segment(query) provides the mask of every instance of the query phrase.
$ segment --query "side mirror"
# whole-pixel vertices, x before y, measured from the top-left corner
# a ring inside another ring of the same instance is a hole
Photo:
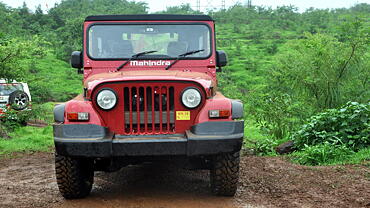
[[[81,68],[83,68],[82,52],[80,51],[73,51],[71,55],[71,65],[73,68],[77,68],[78,69],[78,73],[81,73],[82,72]]]
[[[222,71],[222,68],[220,67],[226,66],[228,61],[227,62],[227,57],[226,53],[222,50],[217,50],[216,53],[216,62],[217,70],[215,71],[220,72]]]

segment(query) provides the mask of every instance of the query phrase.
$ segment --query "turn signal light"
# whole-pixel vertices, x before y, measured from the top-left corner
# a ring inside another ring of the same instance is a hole
[[[89,113],[87,112],[71,112],[67,113],[67,119],[70,121],[88,121],[89,119]]]
[[[209,118],[227,118],[229,117],[231,113],[230,114],[230,110],[209,110]]]

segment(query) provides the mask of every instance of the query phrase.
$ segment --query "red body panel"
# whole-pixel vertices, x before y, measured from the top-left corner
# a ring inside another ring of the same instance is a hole
[[[126,60],[94,60],[89,58],[87,54],[87,49],[86,32],[89,26],[94,23],[88,21],[84,23],[84,52],[83,56],[84,68],[84,79],[85,97],[80,96],[66,103],[65,113],[72,112],[88,112],[90,115],[90,120],[85,122],[72,122],[68,121],[65,115],[65,124],[75,123],[89,123],[108,127],[113,133],[122,135],[153,134],[181,134],[190,129],[192,125],[208,121],[225,121],[232,120],[231,117],[220,119],[209,119],[208,114],[208,110],[221,109],[227,109],[231,111],[231,101],[220,94],[214,92],[217,88],[216,69],[216,57],[214,33],[214,23],[210,21],[201,22],[209,25],[211,29],[212,50],[212,54],[209,58],[193,60],[180,60],[168,70],[165,70],[165,66],[131,66],[128,64],[117,73],[116,68]],[[112,109],[107,111],[98,107],[95,101],[96,94],[103,88],[108,88],[112,89],[116,92],[118,99],[116,106]],[[197,88],[201,93],[202,97],[202,101],[200,105],[194,109],[189,109],[184,106],[181,101],[181,97],[182,91],[189,87]],[[186,111],[190,112],[190,119],[186,120],[176,119],[177,111]],[[178,23],[184,22],[188,23],[193,21],[151,21],[151,23],[159,22]],[[124,21],[124,23],[143,23],[143,21]],[[154,102],[160,103],[159,107],[155,108]],[[114,21],[114,23],[119,23],[119,21]],[[152,93],[151,97],[148,93]]]

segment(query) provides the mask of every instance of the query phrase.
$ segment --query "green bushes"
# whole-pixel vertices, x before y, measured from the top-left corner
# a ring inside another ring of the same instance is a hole
[[[298,150],[290,155],[294,162],[306,165],[318,165],[348,163],[357,163],[370,158],[369,137],[370,133],[364,118],[369,118],[368,111],[364,110],[364,106],[369,109],[368,104],[358,104],[369,101],[369,48],[368,23],[362,18],[355,18],[344,16],[333,22],[335,26],[322,23],[331,30],[315,29],[315,34],[306,33],[307,29],[301,28],[300,31],[271,29],[271,36],[263,34],[270,39],[261,39],[259,43],[244,37],[251,35],[251,26],[258,23],[253,22],[249,25],[239,25],[244,33],[236,34],[232,23],[217,25],[219,44],[228,54],[230,59],[229,65],[223,72],[218,74],[220,88],[226,96],[243,100],[245,107],[245,120],[250,122],[246,123],[245,132],[245,147],[252,150],[256,155],[276,155],[275,147],[284,142],[294,138]],[[229,37],[237,37],[235,41],[230,41]],[[354,101],[359,103],[349,103],[343,107],[349,101]],[[278,34],[274,38],[272,34]]]
[[[250,112],[255,118],[257,124],[262,132],[268,135],[271,135],[274,139],[279,140],[286,138],[302,120],[302,115],[306,115],[307,108],[303,108],[303,103],[296,101],[288,94],[282,94],[278,95],[273,93],[265,95],[258,95],[252,96],[252,100],[255,105],[251,107]]]
[[[330,34],[306,34],[303,39],[291,40],[279,48],[279,52],[273,58],[272,63],[265,75],[268,80],[265,87],[254,92],[247,101],[251,103],[250,108],[250,113],[253,114],[262,130],[276,139],[281,139],[290,135],[299,125],[303,124],[305,120],[314,114],[332,108],[337,108],[349,101],[366,102],[369,98],[369,68],[368,37],[364,31],[365,23],[360,21],[352,23],[358,26],[351,29],[348,33],[356,31],[364,35],[349,36],[344,42]]]
[[[297,148],[301,149],[307,146],[312,146],[327,143],[331,145],[344,145],[355,151],[362,149],[370,145],[370,103],[364,104],[360,104],[356,102],[350,102],[341,108],[337,109],[331,109],[310,118],[307,124],[303,125],[292,137]]]
[[[293,160],[301,164],[308,165],[335,164],[342,163],[352,157],[356,157],[357,153],[362,152],[358,155],[365,159],[370,159],[370,154],[364,154],[369,153],[370,147],[370,103],[362,104],[355,102],[350,102],[341,108],[337,109],[330,109],[324,112],[318,114],[310,118],[307,124],[303,125],[292,137],[295,147],[299,150],[292,155]]]
[[[7,137],[7,135],[22,126],[25,126],[28,121],[33,120],[42,120],[46,122],[47,123],[51,123],[52,121],[52,113],[53,104],[51,103],[44,103],[46,104],[38,105],[34,105],[32,106],[32,110],[28,110],[18,111],[12,109],[8,109],[0,118],[0,130],[2,135],[0,136],[4,137]]]
[[[316,165],[335,164],[341,161],[345,161],[349,156],[355,153],[355,152],[346,146],[344,145],[333,145],[328,142],[323,143],[325,144],[321,144],[313,146],[304,145],[304,148],[300,151],[293,153],[292,156],[293,161],[303,165]]]

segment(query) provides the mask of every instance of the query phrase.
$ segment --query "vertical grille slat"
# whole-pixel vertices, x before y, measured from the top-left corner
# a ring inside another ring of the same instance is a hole
[[[175,120],[175,108],[174,95],[175,94],[174,87],[170,87],[170,97],[171,111],[173,112],[172,119],[174,122]],[[171,131],[172,129],[175,130],[175,123],[171,124],[174,126],[172,127],[171,125]]]
[[[137,132],[140,133],[140,87],[139,90],[137,87],[136,89],[136,93],[137,91],[136,98],[136,102],[137,118]]]
[[[167,114],[166,112],[167,119],[166,119],[167,121],[167,125],[166,128],[167,126],[166,130],[168,134],[170,131],[170,100],[169,102],[170,98],[170,91],[168,86],[166,89],[166,110]]]
[[[126,86],[123,91],[124,127],[124,131],[126,135],[137,134],[170,134],[175,132],[174,87],[166,85],[149,85],[131,86]]]
[[[152,125],[151,123],[152,129],[152,133],[155,133],[155,101],[154,103],[155,97],[155,88],[151,88],[152,90],[152,95],[151,99],[152,97],[152,101],[151,105],[152,103],[151,109],[152,107]]]
[[[145,121],[144,126],[145,126],[144,129],[145,132],[148,132],[148,128],[147,124],[148,125],[147,121],[148,119],[147,104],[147,89],[149,88],[144,88],[143,93],[144,91],[144,123]]]
[[[130,127],[130,131],[128,132],[133,132],[133,120],[132,116],[133,118],[132,111],[132,95],[131,91],[132,92],[131,88],[129,88],[129,94],[128,92],[129,100],[129,113],[130,119],[129,117],[130,121],[129,123]]]
[[[158,102],[159,108],[159,113],[160,111],[159,115],[160,119],[159,127],[159,131],[162,132],[163,130],[163,106],[162,99],[163,99],[162,95],[163,87],[160,87],[159,90],[159,104]]]

